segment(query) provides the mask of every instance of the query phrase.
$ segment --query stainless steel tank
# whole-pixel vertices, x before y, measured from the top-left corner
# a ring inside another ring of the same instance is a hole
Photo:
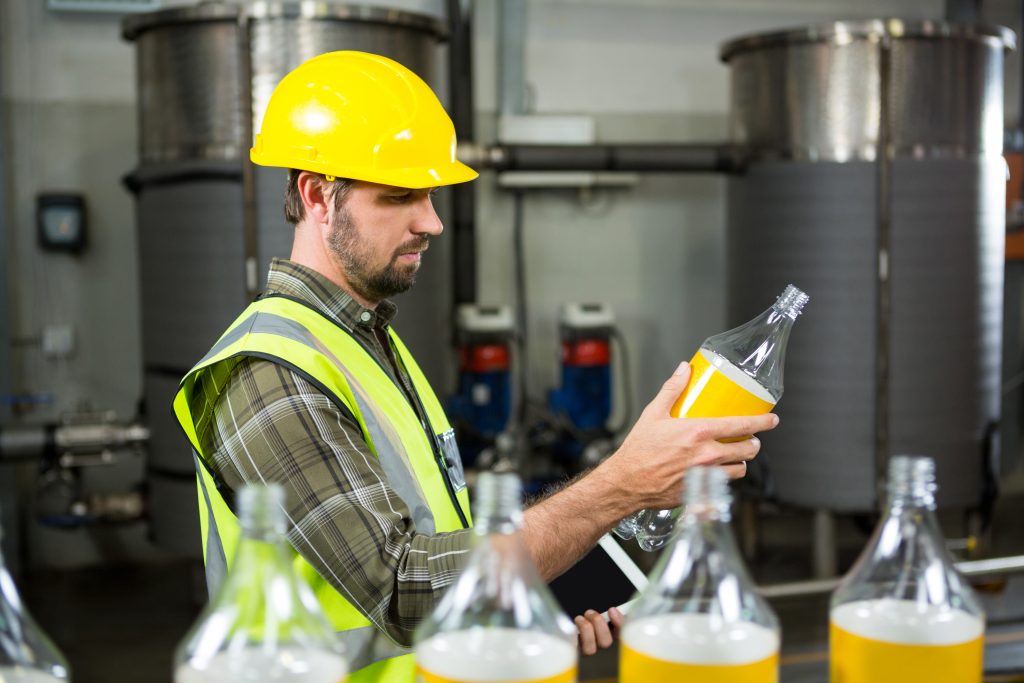
[[[731,68],[731,133],[746,170],[728,181],[728,296],[730,321],[739,323],[762,309],[790,281],[809,292],[812,300],[795,328],[787,360],[781,427],[766,438],[763,456],[773,495],[786,503],[837,511],[874,510],[886,460],[894,453],[924,454],[937,458],[941,505],[978,507],[997,450],[996,427],[999,417],[1003,277],[1005,164],[1002,158],[1003,57],[1014,44],[1014,34],[1000,27],[880,20],[848,22],[745,37],[723,44],[720,57]]]
[[[187,444],[169,409],[179,381],[262,286],[270,258],[290,253],[291,232],[282,215],[285,170],[258,168],[247,161],[250,143],[274,87],[288,72],[310,57],[334,50],[362,50],[395,58],[431,83],[437,75],[438,43],[445,35],[445,26],[435,17],[385,8],[316,2],[251,2],[243,5],[209,2],[186,8],[166,10],[130,17],[123,24],[124,36],[135,43],[137,60],[140,165],[126,180],[136,194],[143,329],[144,391],[152,435],[148,458],[152,530],[155,540],[181,553],[199,554],[197,507],[193,463]],[[435,265],[434,273],[445,273],[443,265]]]

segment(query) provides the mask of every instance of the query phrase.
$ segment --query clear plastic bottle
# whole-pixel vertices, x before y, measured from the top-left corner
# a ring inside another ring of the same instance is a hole
[[[777,618],[766,601],[757,594],[747,574],[729,526],[731,497],[725,473],[719,468],[695,467],[687,472],[678,531],[650,575],[650,581],[630,610],[621,637],[619,683],[651,683],[683,680],[689,683],[777,683],[778,675],[779,628]]]
[[[534,566],[520,534],[522,516],[520,480],[514,474],[482,473],[478,480],[474,511],[474,526],[477,542],[466,567],[442,598],[436,609],[416,631],[417,683],[455,683],[493,681],[505,683],[574,683],[577,675],[577,652],[574,640],[576,631],[570,619],[563,613]]]
[[[37,624],[25,608],[11,576],[4,563],[2,553],[0,553],[0,683],[55,683],[71,680],[69,665],[64,656]]]
[[[283,539],[285,524],[283,489],[278,485],[263,486],[251,485],[243,488],[238,495],[239,517],[242,533],[230,571],[216,594],[175,652],[174,683],[340,683],[348,677],[348,666],[335,633],[322,614],[315,596],[307,584],[293,569],[290,553]]]
[[[706,339],[690,362],[691,374],[686,388],[673,406],[671,413],[674,417],[712,417],[758,415],[770,412],[783,395],[783,374],[786,348],[792,326],[809,299],[808,295],[792,285],[788,285],[772,306],[757,317],[741,326]],[[621,521],[614,531],[622,539],[636,538],[642,549],[650,551],[662,547],[669,539],[679,512],[675,510],[643,510]]]
[[[984,614],[970,586],[960,577],[947,551],[934,511],[935,469],[932,458],[897,456],[889,461],[888,510],[862,554],[832,596],[830,616],[830,656],[831,680],[840,683],[900,683],[911,680],[933,683],[978,683],[982,682]]]

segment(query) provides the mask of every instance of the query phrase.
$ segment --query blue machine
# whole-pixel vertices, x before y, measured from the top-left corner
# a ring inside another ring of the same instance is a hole
[[[457,339],[460,364],[457,393],[449,400],[449,413],[458,434],[461,455],[466,466],[472,466],[482,450],[493,445],[496,438],[508,427],[512,409],[511,349],[514,333],[514,323],[511,308],[507,306],[461,305],[457,314]]]
[[[560,311],[561,357],[560,387],[549,392],[548,403],[551,412],[562,418],[565,431],[554,452],[563,459],[576,460],[589,443],[598,439],[607,439],[610,435],[607,425],[612,410],[612,367],[611,339],[614,329],[614,317],[610,308],[602,304],[566,304]]]

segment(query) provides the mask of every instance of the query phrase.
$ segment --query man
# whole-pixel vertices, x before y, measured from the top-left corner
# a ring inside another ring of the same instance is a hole
[[[284,211],[296,230],[290,259],[273,261],[265,293],[246,310],[183,381],[174,408],[195,449],[206,564],[212,591],[223,574],[238,533],[232,494],[245,482],[275,481],[285,486],[290,524],[288,538],[327,615],[348,646],[355,681],[412,681],[412,661],[407,654],[414,630],[466,562],[471,540],[468,500],[457,450],[445,413],[411,355],[389,325],[396,308],[387,298],[411,288],[425,251],[443,229],[430,199],[436,187],[472,180],[478,174],[456,160],[453,124],[427,85],[408,69],[386,58],[359,52],[336,52],[309,60],[283,79],[272,96],[250,157],[257,164],[290,168]],[[584,555],[618,520],[642,508],[670,508],[678,504],[682,473],[693,464],[719,464],[737,478],[760,447],[757,438],[722,444],[718,439],[754,434],[777,424],[775,416],[705,420],[672,419],[668,410],[686,385],[689,370],[683,363],[645,410],[619,450],[591,473],[525,511],[524,538],[540,573],[550,581]],[[608,628],[595,613],[578,620],[585,649],[609,645]]]

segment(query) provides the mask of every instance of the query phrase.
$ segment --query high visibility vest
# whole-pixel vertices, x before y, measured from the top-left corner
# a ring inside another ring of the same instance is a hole
[[[212,595],[230,567],[240,534],[239,521],[222,496],[207,465],[210,454],[204,452],[197,435],[197,425],[211,415],[191,413],[191,398],[199,381],[227,383],[224,366],[213,372],[214,365],[237,363],[245,357],[259,357],[289,368],[320,389],[339,409],[355,418],[370,449],[377,457],[391,485],[409,507],[418,532],[428,534],[457,530],[470,526],[469,501],[453,433],[441,405],[408,350],[392,330],[391,337],[400,363],[404,365],[428,422],[422,423],[407,398],[377,361],[348,329],[305,304],[282,295],[270,295],[252,303],[197,365],[183,379],[174,402],[175,413],[194,449],[202,539],[208,584]],[[350,666],[354,671],[350,683],[407,683],[414,679],[414,663],[409,650],[397,646],[346,598],[318,573],[296,552],[292,564],[312,587],[325,614],[345,644]],[[201,404],[213,406],[213,396],[223,391],[223,385],[202,388],[209,399]]]

